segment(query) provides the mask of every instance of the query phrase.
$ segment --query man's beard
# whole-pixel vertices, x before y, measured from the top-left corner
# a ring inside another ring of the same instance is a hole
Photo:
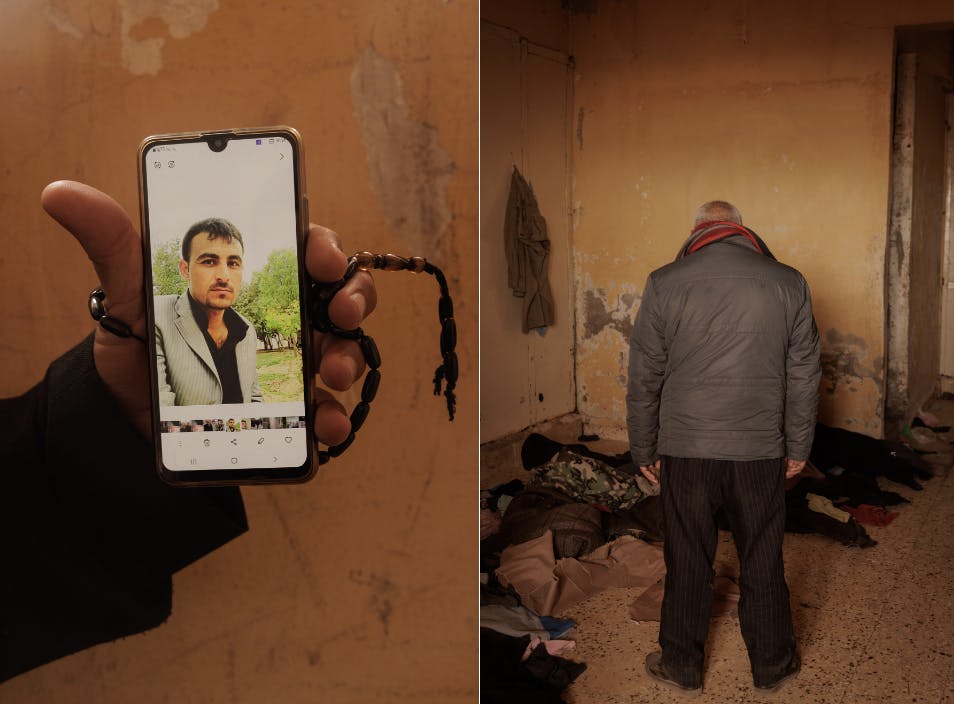
[[[226,309],[231,307],[235,299],[235,293],[231,286],[226,287],[218,287],[209,289],[206,299],[205,305],[210,308],[219,309]],[[227,302],[220,300],[219,296],[224,293],[229,293]]]

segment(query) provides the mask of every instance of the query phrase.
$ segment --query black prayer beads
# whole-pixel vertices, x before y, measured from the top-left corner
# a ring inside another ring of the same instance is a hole
[[[442,362],[436,369],[433,380],[435,396],[444,394],[450,421],[454,418],[456,403],[455,389],[458,378],[458,362],[456,352],[457,333],[453,313],[453,304],[445,277],[441,270],[421,257],[404,258],[393,254],[375,254],[368,252],[358,252],[349,258],[346,272],[340,281],[329,283],[312,283],[310,317],[313,327],[318,331],[357,341],[368,369],[361,391],[361,400],[350,413],[351,432],[343,442],[318,451],[319,464],[325,464],[332,458],[340,456],[354,441],[355,435],[367,418],[380,383],[381,355],[374,340],[359,327],[353,330],[344,330],[334,325],[330,320],[328,308],[332,299],[358,270],[408,271],[418,273],[424,272],[434,276],[440,288],[438,312],[441,325],[440,346]]]

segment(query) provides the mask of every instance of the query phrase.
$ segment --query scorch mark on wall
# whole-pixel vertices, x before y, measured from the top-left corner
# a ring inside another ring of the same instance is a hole
[[[822,342],[821,361],[823,381],[822,391],[830,395],[834,395],[839,385],[844,384],[849,391],[857,391],[859,386],[867,379],[872,380],[879,388],[882,383],[881,369],[882,365],[881,357],[868,362],[868,343],[863,339],[851,334],[844,334],[834,329],[828,329]]]
[[[405,100],[402,79],[394,63],[378,53],[373,46],[368,46],[361,53],[351,75],[351,88],[353,111],[360,127],[371,174],[372,184],[384,215],[411,252],[432,251],[436,242],[451,219],[451,212],[446,200],[446,190],[456,168],[450,154],[440,145],[438,131],[434,126],[412,120]]]

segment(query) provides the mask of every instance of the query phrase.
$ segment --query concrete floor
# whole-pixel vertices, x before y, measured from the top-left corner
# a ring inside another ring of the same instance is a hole
[[[878,545],[869,549],[849,548],[823,536],[786,534],[784,552],[794,623],[803,660],[802,673],[771,697],[754,689],[736,616],[711,620],[704,691],[695,701],[723,703],[761,701],[836,704],[914,702],[954,704],[954,480],[950,475],[952,434],[921,433],[939,454],[925,456],[937,465],[937,474],[920,492],[879,479],[883,488],[898,492],[913,502],[894,509],[902,514],[888,527],[865,526]],[[653,683],[643,670],[644,655],[657,648],[658,623],[630,621],[627,608],[641,590],[616,588],[595,596],[562,615],[579,624],[568,637],[577,642],[572,659],[588,663],[588,670],[563,694],[569,704],[631,704],[685,701],[685,696]],[[503,442],[482,452],[482,487],[526,472],[510,460]],[[717,562],[737,564],[730,534],[721,534]],[[954,402],[937,402],[931,410],[946,424],[954,424]],[[570,442],[578,425],[551,425],[552,436]],[[602,440],[594,449],[616,452],[624,445]]]

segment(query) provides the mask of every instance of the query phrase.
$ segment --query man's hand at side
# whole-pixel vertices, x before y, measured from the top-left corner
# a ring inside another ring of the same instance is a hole
[[[110,316],[127,323],[138,336],[147,337],[142,278],[142,251],[140,235],[121,206],[109,196],[87,185],[70,181],[59,181],[46,186],[40,200],[46,212],[72,234],[84,249],[92,262],[107,297],[106,302]],[[148,384],[148,359],[146,347],[139,340],[118,337],[97,326],[94,343],[94,360],[99,376],[135,426],[147,437],[150,433],[150,414]],[[320,360],[318,372],[324,383],[333,390],[346,390],[359,378],[365,367],[358,343],[316,334],[316,359]],[[376,306],[376,293],[370,273],[358,272],[331,301],[329,312],[332,322],[343,330],[357,327]],[[344,274],[347,260],[339,245],[338,235],[326,228],[311,224],[306,242],[305,265],[312,280],[336,281]],[[350,423],[343,407],[327,391],[319,390],[314,394],[318,404],[315,417],[315,433],[320,442],[333,445],[344,440],[350,431]]]
[[[804,469],[806,462],[805,460],[798,461],[786,458],[786,462],[785,475],[787,479],[794,477]]]
[[[658,458],[653,464],[640,466],[640,470],[645,477],[650,481],[656,484],[659,484],[660,461]]]

